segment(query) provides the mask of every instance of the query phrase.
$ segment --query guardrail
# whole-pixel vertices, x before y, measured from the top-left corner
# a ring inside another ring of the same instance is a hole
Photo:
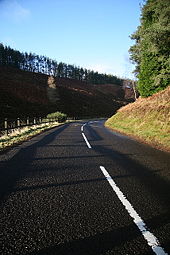
[[[2,136],[4,134],[8,135],[11,132],[17,129],[23,128],[24,127],[38,125],[43,124],[57,122],[55,121],[59,122],[58,118],[47,118],[37,117],[31,118],[33,117],[28,117],[25,119],[18,118],[16,119],[9,119],[5,118],[3,122],[2,120],[0,123],[0,136]]]

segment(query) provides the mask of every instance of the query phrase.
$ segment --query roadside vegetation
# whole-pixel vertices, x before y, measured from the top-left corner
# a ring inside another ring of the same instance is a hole
[[[137,76],[138,80],[138,91],[142,97],[147,97],[152,95],[164,89],[170,85],[170,18],[170,0],[147,0],[141,11],[141,23],[134,34],[132,34],[131,39],[135,40],[135,43],[130,49],[131,60],[136,64],[135,72]]]
[[[147,98],[140,98],[135,102],[127,105],[119,109],[116,114],[106,121],[105,125],[110,128],[116,131],[132,136],[152,145],[157,148],[165,150],[170,151],[170,100],[169,102],[170,94],[170,86],[163,91],[157,93]]]
[[[170,151],[170,85],[170,21],[170,8],[169,1],[165,0],[159,1],[147,0],[141,10],[141,23],[136,32],[130,37],[135,40],[135,44],[130,49],[131,59],[136,65],[135,73],[138,79],[137,84],[137,89],[141,97],[135,102],[119,109],[117,113],[106,122],[106,126],[118,131],[132,136],[155,146],[161,149],[164,149]]]
[[[5,131],[4,130],[4,134],[0,137],[0,151],[6,150],[7,149],[13,146],[21,143],[27,140],[28,140],[34,136],[43,132],[44,131],[49,129],[60,125],[66,121],[67,119],[67,115],[63,113],[59,112],[55,112],[55,113],[48,114],[47,117],[48,120],[52,119],[56,119],[56,121],[47,123],[44,123],[36,125],[28,126],[20,128],[17,128],[12,131],[7,135]]]
[[[59,124],[60,123],[61,123],[66,121],[67,119],[67,115],[61,112],[57,111],[58,112],[51,113],[47,115],[47,119],[57,119]]]

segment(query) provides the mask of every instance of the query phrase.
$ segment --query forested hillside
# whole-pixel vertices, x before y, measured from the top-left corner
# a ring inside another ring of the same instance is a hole
[[[56,60],[53,60],[45,56],[40,56],[35,54],[29,53],[22,53],[9,47],[5,46],[1,43],[0,44],[0,66],[5,66],[17,68],[21,70],[45,74],[54,76],[55,77],[66,78],[77,79],[75,80],[85,81],[94,84],[114,84],[121,85],[123,84],[123,80],[115,76],[111,75],[103,74],[72,65],[61,62],[59,63],[58,64]]]
[[[119,108],[130,100],[134,100],[134,92],[130,89],[124,88],[124,80],[112,75],[103,74],[72,65],[67,64],[60,62],[60,63],[45,56],[41,56],[30,53],[22,53],[7,46],[4,46],[1,42],[0,47],[0,88],[1,92],[0,96],[1,118],[14,118],[24,116],[46,116],[48,113],[56,111],[61,111],[72,117],[80,118],[85,117],[105,117],[110,116]]]

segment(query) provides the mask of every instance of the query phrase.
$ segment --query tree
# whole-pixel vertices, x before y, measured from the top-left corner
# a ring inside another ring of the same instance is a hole
[[[27,52],[23,53],[6,46],[4,48],[4,45],[0,43],[0,65],[3,66],[10,66],[26,71],[36,72],[55,76],[53,77],[70,78],[88,82],[94,84],[102,84],[111,83],[119,85],[122,85],[122,80],[117,77],[112,75],[100,74],[100,73],[78,67],[74,65],[68,65],[65,63],[60,62],[59,65],[55,60],[49,59],[49,58],[45,56],[41,56],[31,53],[28,54]]]
[[[147,0],[145,4],[142,9],[141,19],[141,23],[137,30],[131,37],[131,38],[135,40],[135,44],[130,48],[131,59],[136,65],[135,73],[137,74],[138,82],[138,89],[142,97],[143,96],[149,96],[163,89],[170,84],[170,18],[170,0]]]
[[[57,70],[57,76],[59,77],[63,77],[64,76],[63,73],[64,69],[64,65],[61,61],[58,65]]]

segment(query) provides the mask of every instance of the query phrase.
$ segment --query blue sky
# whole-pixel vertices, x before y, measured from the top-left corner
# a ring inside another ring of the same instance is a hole
[[[128,49],[134,43],[129,37],[136,29],[140,22],[140,5],[144,0],[28,0],[0,0],[0,42],[1,42],[23,52],[30,52],[47,56],[60,62],[60,61],[101,72],[116,75],[120,77],[126,77],[133,78],[131,72],[135,67],[130,63]]]

